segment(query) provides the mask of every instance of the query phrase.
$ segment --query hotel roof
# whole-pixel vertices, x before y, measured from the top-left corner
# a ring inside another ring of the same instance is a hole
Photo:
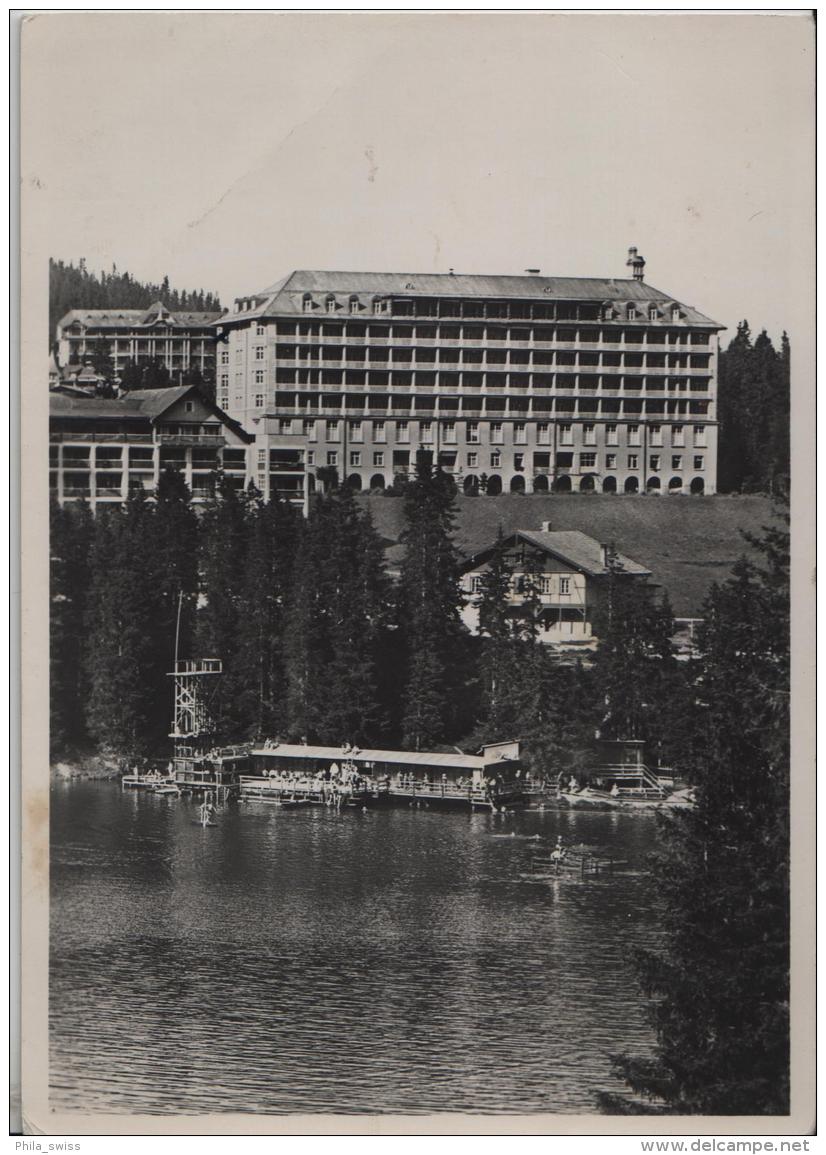
[[[277,314],[303,312],[303,302],[308,294],[322,306],[330,294],[344,301],[355,296],[365,308],[375,297],[390,296],[413,299],[422,297],[489,298],[497,299],[595,302],[606,305],[622,305],[637,302],[663,309],[663,319],[671,322],[671,308],[679,304],[682,320],[719,328],[723,327],[692,307],[684,305],[671,296],[642,281],[631,278],[548,277],[535,274],[506,275],[366,272],[346,271],[296,270],[263,290],[236,299],[250,303],[250,307],[221,317],[217,324]]]

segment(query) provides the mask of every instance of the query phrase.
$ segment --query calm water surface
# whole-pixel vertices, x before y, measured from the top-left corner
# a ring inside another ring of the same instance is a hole
[[[55,1109],[119,1113],[594,1112],[596,1090],[614,1087],[607,1055],[616,1049],[646,1047],[651,1039],[627,958],[628,948],[652,942],[656,931],[649,880],[641,871],[655,831],[652,815],[545,811],[511,817],[405,809],[335,813],[323,808],[280,810],[258,803],[229,806],[213,830],[199,827],[193,801],[122,792],[116,783],[55,783],[52,792],[51,1094]],[[638,871],[599,879],[531,877],[531,851],[551,844],[560,832],[568,842],[609,848]]]

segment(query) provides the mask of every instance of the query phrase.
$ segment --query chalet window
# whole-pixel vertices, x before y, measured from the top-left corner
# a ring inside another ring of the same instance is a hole
[[[634,454],[629,454],[627,458],[627,468],[634,470],[638,468],[638,455]]]
[[[693,430],[694,436],[694,445],[697,447],[705,447],[706,443],[706,428],[702,425],[695,425]]]
[[[567,445],[573,445],[573,432],[572,425],[566,423],[559,426],[560,444]]]
[[[524,423],[519,422],[514,425],[514,440],[516,444],[526,444],[527,440],[526,427]]]
[[[579,458],[580,468],[594,468],[596,464],[596,453],[580,453]]]
[[[444,441],[447,443],[456,443],[456,427],[454,422],[446,422],[443,427]]]
[[[260,393],[255,395],[254,400],[254,406],[257,408],[264,408],[264,393]]]
[[[583,442],[587,445],[596,445],[596,432],[594,424],[585,424],[583,427]]]
[[[672,455],[671,460],[671,468],[674,470],[682,470],[682,455]]]
[[[386,437],[386,429],[384,421],[375,421],[373,427],[373,437],[375,442],[384,442]]]
[[[662,430],[661,425],[657,424],[650,425],[651,444],[657,446],[662,445]]]
[[[466,438],[468,443],[477,444],[479,443],[479,422],[469,422],[467,426]]]
[[[220,357],[220,363],[223,365],[228,365],[229,361],[229,350],[222,350]]]
[[[672,426],[672,444],[675,446],[684,446],[684,427],[680,424]]]
[[[384,452],[379,451],[373,453],[373,467],[384,467]]]
[[[339,421],[327,421],[326,426],[326,434],[327,440],[338,440],[339,436]]]
[[[254,382],[259,385],[264,383],[264,377],[265,375],[263,370],[256,370],[254,374]]]
[[[704,466],[704,460],[703,456],[694,456],[693,461],[693,466],[694,470],[703,470]]]
[[[541,422],[537,424],[537,440],[538,444],[550,444],[550,430],[549,423],[545,422]]]
[[[660,455],[656,454],[654,455],[650,455],[649,462],[651,471],[656,472],[660,470],[661,466],[661,459]]]
[[[490,455],[490,466],[493,468],[497,468],[501,467],[501,451],[497,450],[493,450]]]
[[[409,425],[407,421],[398,421],[396,427],[396,442],[405,443],[409,442]]]
[[[361,452],[355,451],[350,453],[350,467],[361,467]]]
[[[467,457],[467,464],[469,468],[478,468],[478,452],[468,452]]]
[[[265,326],[259,322],[256,327],[256,336],[265,336]]]
[[[303,435],[309,439],[314,441],[316,438],[316,424],[315,420],[303,420]]]
[[[327,466],[336,466],[338,463],[338,455],[337,451],[327,451]]]
[[[628,445],[640,445],[640,429],[639,425],[634,424],[627,426]]]
[[[429,443],[433,441],[433,437],[432,422],[426,421],[428,422],[422,422],[420,426],[420,440],[424,443]]]
[[[559,594],[563,596],[568,596],[570,593],[570,579],[567,577],[559,577]]]
[[[492,444],[499,444],[503,443],[503,424],[500,422],[492,422],[490,426],[490,440]]]
[[[617,468],[617,455],[613,453],[606,454],[606,469],[612,470]]]

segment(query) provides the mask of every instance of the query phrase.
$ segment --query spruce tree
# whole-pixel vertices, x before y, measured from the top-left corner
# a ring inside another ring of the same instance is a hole
[[[228,740],[236,740],[250,718],[244,716],[237,692],[243,674],[239,667],[239,649],[242,620],[242,583],[247,564],[252,509],[261,495],[253,487],[240,494],[229,479],[221,477],[215,487],[214,495],[204,508],[199,525],[199,568],[202,598],[198,614],[195,643],[196,656],[216,658],[222,660],[224,672],[215,706],[217,713],[215,720],[217,735]]]
[[[285,732],[288,724],[285,643],[288,598],[290,593],[301,518],[295,507],[273,498],[269,503],[258,500],[249,501],[247,512],[248,527],[245,563],[240,578],[237,647],[228,672],[228,691],[234,698],[239,727],[237,737],[260,738]]]
[[[638,965],[657,1040],[652,1056],[615,1056],[615,1071],[627,1082],[635,1096],[603,1094],[602,1107],[613,1112],[733,1115],[787,1114],[789,1107],[789,638],[788,534],[777,526],[763,533],[760,565],[741,559],[726,584],[712,589],[705,606],[698,719],[700,751],[696,808],[661,819],[660,848],[655,861],[657,890],[663,906],[662,947],[641,954]]]
[[[455,484],[438,466],[434,471],[430,453],[418,452],[415,477],[404,492],[406,526],[400,537],[406,549],[401,569],[400,606],[406,661],[403,724],[403,741],[412,749],[428,749],[454,735],[466,647],[459,612],[462,600],[459,584],[459,556],[452,538],[455,513]]]

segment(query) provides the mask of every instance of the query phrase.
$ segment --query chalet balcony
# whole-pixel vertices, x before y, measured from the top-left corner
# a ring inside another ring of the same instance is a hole
[[[220,448],[226,444],[226,440],[223,434],[193,434],[159,433],[156,440],[158,444],[162,446]]]

